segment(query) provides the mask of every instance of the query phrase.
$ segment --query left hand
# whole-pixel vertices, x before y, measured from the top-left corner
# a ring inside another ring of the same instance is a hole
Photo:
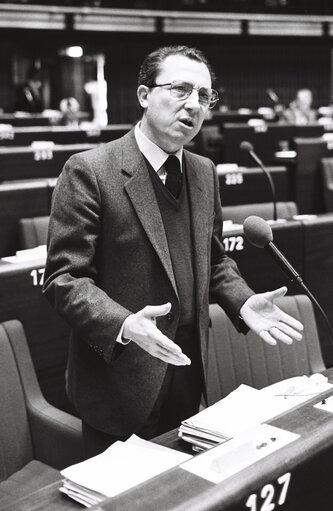
[[[284,312],[274,304],[274,300],[285,295],[288,289],[285,286],[273,291],[253,295],[244,303],[239,312],[247,326],[261,337],[265,342],[271,345],[276,345],[278,340],[287,344],[292,344],[293,340],[301,341],[302,337],[303,325],[297,320]]]

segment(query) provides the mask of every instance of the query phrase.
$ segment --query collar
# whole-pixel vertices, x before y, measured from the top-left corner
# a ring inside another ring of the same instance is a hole
[[[134,133],[136,141],[141,152],[149,162],[152,166],[156,172],[160,173],[161,167],[163,166],[170,154],[166,152],[154,143],[144,135],[140,128],[140,122],[138,122],[135,127]],[[183,148],[181,147],[176,153],[172,153],[180,160],[180,167],[182,171],[182,162]]]

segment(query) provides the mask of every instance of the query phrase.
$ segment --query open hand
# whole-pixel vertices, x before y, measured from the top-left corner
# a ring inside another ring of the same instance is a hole
[[[171,307],[170,303],[157,306],[152,306],[148,305],[136,313],[128,316],[124,322],[123,337],[134,342],[151,355],[171,364],[178,366],[191,364],[191,360],[183,353],[180,347],[161,332],[156,325],[156,317],[165,315],[170,311]]]
[[[257,333],[264,341],[271,345],[276,345],[278,340],[290,345],[295,340],[300,341],[302,338],[303,325],[297,320],[284,312],[274,304],[274,300],[285,295],[288,289],[285,286],[273,291],[253,295],[245,302],[240,310],[240,313],[244,321],[250,329]]]

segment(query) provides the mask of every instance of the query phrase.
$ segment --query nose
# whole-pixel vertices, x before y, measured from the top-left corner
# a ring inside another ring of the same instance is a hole
[[[200,110],[199,95],[197,90],[193,88],[193,89],[190,95],[186,100],[185,104],[185,108],[193,110]]]

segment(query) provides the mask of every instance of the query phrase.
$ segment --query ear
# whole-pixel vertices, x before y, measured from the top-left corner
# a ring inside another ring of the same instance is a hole
[[[148,105],[148,101],[149,89],[148,87],[144,85],[140,85],[137,90],[137,96],[141,107],[145,109]]]

